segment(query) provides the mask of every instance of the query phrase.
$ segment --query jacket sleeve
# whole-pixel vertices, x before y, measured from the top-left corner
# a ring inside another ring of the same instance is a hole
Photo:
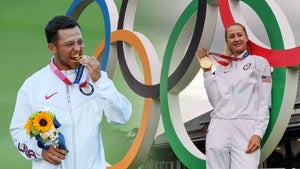
[[[215,106],[217,102],[218,96],[216,84],[214,78],[214,77],[211,71],[207,71],[209,72],[204,72],[204,85],[207,95],[209,101],[212,107],[215,108]]]
[[[29,116],[33,113],[29,111],[31,111],[30,105],[28,102],[28,98],[26,93],[21,88],[18,93],[18,94],[15,107],[10,126],[10,131],[14,144],[22,155],[24,157],[27,159],[31,159],[32,160],[36,159],[40,159],[42,158],[41,153],[42,149],[37,146],[37,142],[35,138],[35,137],[30,138],[30,137],[26,132],[25,125]]]
[[[269,64],[267,60],[263,59],[258,60],[256,57],[257,61],[257,66],[259,74],[258,81],[258,89],[259,87],[258,96],[258,108],[255,132],[254,134],[258,135],[262,138],[265,133],[266,130],[269,122],[269,109],[271,105],[271,90],[272,86],[271,69]]]
[[[108,77],[106,72],[102,71],[101,72],[101,77],[95,84],[97,88],[97,92],[98,92],[100,96],[105,102],[103,105],[104,113],[106,117],[108,123],[115,124],[123,124],[127,122],[130,119],[132,111],[132,106],[128,99],[122,94],[117,90],[113,83]]]

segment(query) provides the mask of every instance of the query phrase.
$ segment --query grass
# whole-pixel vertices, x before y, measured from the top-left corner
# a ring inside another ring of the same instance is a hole
[[[1,79],[0,86],[1,93],[0,100],[0,154],[1,168],[6,169],[18,169],[31,168],[31,161],[25,160],[17,150],[12,141],[9,131],[10,122],[14,108],[16,96],[19,89],[26,78],[36,71],[48,64],[49,60],[52,55],[48,50],[44,32],[44,28],[47,21],[56,15],[65,15],[72,2],[71,0],[54,0],[48,1],[32,0],[28,1],[4,0],[0,2],[0,46],[1,51],[0,64]],[[92,54],[97,45],[103,38],[103,19],[101,13],[96,3],[91,3],[84,11],[78,20],[81,26],[83,35],[86,42],[85,44],[86,48],[85,49],[86,53]],[[117,83],[117,87],[128,86],[123,84],[119,85]],[[126,90],[130,91],[129,89],[122,87]]]
[[[16,96],[18,91],[25,79],[38,70],[47,65],[52,55],[48,50],[44,32],[44,28],[48,20],[57,15],[65,15],[73,0],[53,0],[49,1],[33,0],[28,1],[6,0],[1,0],[0,5],[0,49],[1,53],[0,62],[0,75],[2,79],[0,83],[0,152],[1,150],[0,158],[1,168],[6,169],[18,169],[31,168],[31,162],[24,159],[13,144],[9,131],[10,122],[14,108]],[[117,88],[129,98],[133,105],[133,114],[128,124],[122,127],[104,126],[103,140],[106,151],[107,159],[111,164],[118,162],[125,154],[130,146],[130,141],[126,140],[129,145],[122,145],[122,150],[116,148],[120,139],[125,130],[135,129],[138,125],[142,115],[143,105],[143,99],[136,95],[126,84],[117,65],[117,68],[114,79]],[[152,8],[159,8],[170,7],[166,2],[164,7],[162,1],[159,1],[162,5],[157,5],[151,1],[142,1],[138,9],[134,24],[135,30],[141,32],[152,41],[159,42],[153,44],[161,57],[167,39],[161,38],[167,36],[170,32],[170,25],[161,25],[158,27],[152,24],[159,20],[161,24],[174,19],[163,17],[168,12],[163,10],[154,10],[162,12],[154,15]],[[78,19],[82,29],[82,33],[85,41],[85,54],[92,54],[99,43],[104,37],[103,17],[98,5],[92,2],[83,12]],[[113,131],[118,131],[123,130],[114,138],[109,134]],[[119,8],[122,1],[114,0]]]
[[[43,29],[47,20],[57,14],[64,14],[71,2],[58,0],[47,1],[31,0],[29,1],[5,0],[0,2],[1,9],[0,12],[0,46],[1,51],[0,64],[1,79],[0,88],[1,92],[0,101],[0,150],[1,168],[6,169],[18,169],[31,168],[31,162],[24,159],[17,150],[13,144],[9,131],[9,126],[15,103],[17,92],[26,77],[45,65],[49,61],[50,52],[48,51],[46,41],[45,41]]]

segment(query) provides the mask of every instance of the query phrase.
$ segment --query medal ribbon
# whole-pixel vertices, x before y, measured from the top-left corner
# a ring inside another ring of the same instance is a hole
[[[84,66],[80,64],[78,68],[76,70],[76,77],[74,81],[72,82],[57,68],[53,62],[53,60],[52,58],[49,64],[49,65],[52,70],[64,83],[68,85],[77,84],[79,83],[81,78],[84,71]],[[83,87],[84,87],[88,84],[89,78],[88,72],[86,75],[86,80],[78,86]]]
[[[209,52],[209,55],[215,56],[225,59],[232,61],[237,61],[242,60],[248,56],[249,56],[249,53],[247,52],[244,53],[242,58],[233,57],[225,55],[219,54],[220,53]],[[216,61],[220,64],[224,66],[228,66],[226,65],[230,64],[224,61],[219,60],[214,57]]]

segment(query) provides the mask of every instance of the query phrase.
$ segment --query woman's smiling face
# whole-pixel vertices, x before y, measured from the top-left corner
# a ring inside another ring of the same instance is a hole
[[[234,24],[230,26],[225,30],[225,34],[226,42],[229,48],[234,56],[237,56],[241,54],[246,50],[247,50],[248,35],[247,34],[242,26],[237,24]]]

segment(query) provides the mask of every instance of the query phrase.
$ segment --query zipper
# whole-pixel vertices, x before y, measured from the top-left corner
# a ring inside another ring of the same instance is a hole
[[[232,94],[231,101],[231,109],[229,114],[228,115],[230,120],[234,115],[233,112],[234,114],[233,110],[235,107],[234,105],[235,101],[235,93],[234,95],[235,89],[234,91],[235,83],[236,83],[234,78],[238,76],[236,76],[237,74],[237,62],[233,62],[233,69],[231,84],[232,93],[230,94]]]
[[[75,133],[75,125],[74,121],[75,122],[73,114],[71,105],[71,101],[69,87],[70,86],[66,85],[66,91],[67,97],[68,107],[69,111],[68,112],[71,120],[72,132],[72,140],[73,158],[72,163],[73,161],[73,167],[70,168],[75,169],[76,169],[76,148]]]

